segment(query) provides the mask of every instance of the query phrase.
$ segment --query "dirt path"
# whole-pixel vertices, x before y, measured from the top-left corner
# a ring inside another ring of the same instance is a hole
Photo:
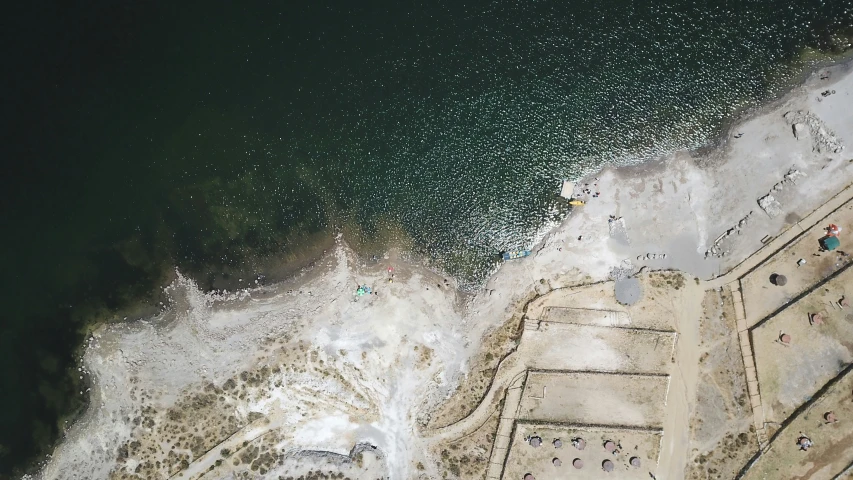
[[[267,434],[280,428],[284,425],[286,417],[283,415],[261,418],[246,426],[210,450],[193,462],[184,470],[170,477],[170,480],[175,479],[193,479],[202,478],[212,464],[213,466],[216,461],[222,458],[221,451],[225,449],[235,452],[243,448],[243,443],[247,442],[251,443]]]
[[[421,435],[434,439],[453,439],[462,437],[478,428],[493,414],[499,405],[506,387],[520,375],[524,373],[527,367],[518,354],[514,353],[504,359],[499,366],[491,387],[473,412],[461,420],[446,426],[427,430]]]
[[[526,378],[526,374],[523,372],[515,376],[507,390],[506,399],[499,423],[494,442],[487,469],[486,480],[500,480],[504,462],[508,454],[511,444],[513,427],[517,416],[518,408],[520,404]]]
[[[666,413],[660,460],[657,470],[657,477],[661,479],[676,479],[683,478],[688,459],[689,447],[690,419],[695,401],[698,378],[699,344],[699,322],[702,312],[702,301],[705,289],[700,285],[686,286],[687,290],[681,297],[680,305],[675,305],[682,314],[678,316],[681,320],[675,327],[678,334],[678,342],[675,353],[675,364],[667,396]]]

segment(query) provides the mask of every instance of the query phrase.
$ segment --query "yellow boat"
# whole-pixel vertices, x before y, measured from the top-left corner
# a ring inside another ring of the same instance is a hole
[[[581,206],[585,205],[585,203],[584,201],[576,200],[572,200],[568,202],[570,205]]]

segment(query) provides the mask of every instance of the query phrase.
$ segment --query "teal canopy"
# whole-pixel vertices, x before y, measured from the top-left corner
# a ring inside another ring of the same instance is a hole
[[[357,290],[356,293],[357,296],[362,296],[367,294],[367,295],[371,294],[371,288],[367,286],[362,286],[360,285]]]
[[[831,251],[839,247],[841,243],[837,237],[826,237],[821,240],[822,246],[826,249]]]

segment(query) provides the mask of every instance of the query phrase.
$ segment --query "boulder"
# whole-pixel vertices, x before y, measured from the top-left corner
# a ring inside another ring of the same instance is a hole
[[[768,194],[758,200],[759,206],[764,210],[766,214],[772,218],[782,214],[781,205],[772,195]]]

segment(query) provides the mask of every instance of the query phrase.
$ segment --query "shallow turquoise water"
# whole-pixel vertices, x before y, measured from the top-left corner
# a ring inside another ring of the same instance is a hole
[[[166,269],[177,265],[210,287],[228,271],[263,273],[261,258],[291,253],[314,232],[326,235],[337,226],[377,235],[385,228],[405,232],[418,250],[470,283],[482,278],[502,250],[528,246],[537,228],[553,213],[560,179],[588,173],[604,164],[640,161],[677,149],[707,144],[731,113],[761,101],[786,78],[786,65],[806,47],[839,49],[834,33],[851,33],[853,6],[843,1],[638,2],[612,0],[597,2],[488,2],[374,3],[315,2],[291,9],[279,3],[212,5],[204,3],[125,5],[99,1],[82,9],[18,6],[3,34],[8,55],[2,135],[7,159],[2,191],[6,309],[0,340],[0,388],[0,472],[9,470],[56,435],[56,416],[74,409],[80,397],[67,369],[82,326],[93,316],[147,296]]]

